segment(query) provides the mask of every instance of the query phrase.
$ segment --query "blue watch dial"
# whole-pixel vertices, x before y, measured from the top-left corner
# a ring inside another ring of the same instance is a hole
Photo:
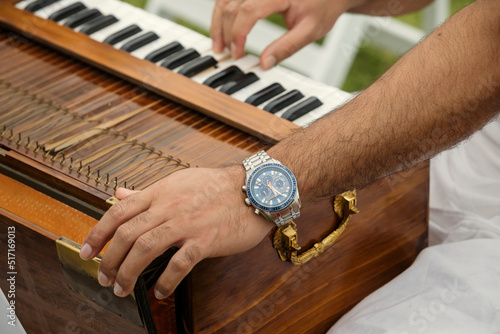
[[[268,211],[276,211],[284,209],[286,207],[292,202],[296,192],[296,181],[294,175],[287,168],[280,164],[274,163],[270,163],[259,167],[250,176],[247,183],[247,190],[250,201],[257,207],[260,209]]]

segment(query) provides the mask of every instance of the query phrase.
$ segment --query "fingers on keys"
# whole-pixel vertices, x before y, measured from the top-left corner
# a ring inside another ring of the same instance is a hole
[[[219,0],[216,3],[212,16],[212,23],[210,32],[213,40],[213,47],[215,52],[221,52],[227,46],[230,50],[233,58],[237,59],[245,55],[244,48],[247,36],[258,20],[265,18],[271,14],[285,11],[289,5],[287,0],[278,1],[258,0]]]
[[[314,41],[316,36],[313,23],[306,21],[302,21],[299,23],[273,42],[262,52],[260,60],[261,62],[261,67],[266,70],[270,68],[279,62],[289,57],[308,44]]]

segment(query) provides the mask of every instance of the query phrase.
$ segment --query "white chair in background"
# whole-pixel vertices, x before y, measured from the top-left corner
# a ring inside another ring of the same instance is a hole
[[[340,88],[345,80],[362,41],[365,41],[399,55],[407,51],[417,43],[427,34],[449,17],[449,0],[436,0],[422,11],[422,28],[416,28],[391,17],[356,15],[347,13],[342,15],[337,22],[331,32],[328,33],[321,45],[314,43],[307,46],[280,64],[314,79]],[[145,7],[148,11],[171,19],[178,18],[208,32],[210,26],[211,16],[214,5],[214,0],[185,0],[181,1],[167,0],[148,0]],[[266,46],[285,32],[284,28],[265,20],[260,20],[252,30],[247,39],[246,47],[249,52],[260,54]]]

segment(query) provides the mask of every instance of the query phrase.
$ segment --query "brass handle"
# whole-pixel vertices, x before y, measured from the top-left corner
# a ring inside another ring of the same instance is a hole
[[[276,229],[273,240],[273,246],[278,252],[280,259],[284,261],[289,261],[295,265],[301,265],[318,256],[334,243],[346,228],[352,214],[360,212],[356,207],[356,190],[351,190],[343,193],[339,195],[335,196],[333,203],[333,209],[341,221],[338,227],[334,230],[320,242],[316,243],[309,249],[299,254],[300,246],[298,245],[297,226],[293,221]]]

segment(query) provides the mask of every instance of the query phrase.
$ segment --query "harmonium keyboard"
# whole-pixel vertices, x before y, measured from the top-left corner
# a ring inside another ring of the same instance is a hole
[[[132,295],[126,298],[114,297],[110,289],[98,287],[95,277],[99,259],[80,261],[77,252],[87,233],[113,202],[114,191],[118,186],[139,190],[183,168],[214,167],[240,162],[246,157],[275,143],[347,102],[352,95],[278,66],[268,71],[261,70],[254,55],[233,61],[228,53],[213,54],[210,39],[177,24],[116,0],[1,0],[0,6],[0,215],[2,241],[1,269],[11,280],[2,279],[0,285],[14,309],[10,311],[29,333],[323,333],[360,300],[407,268],[427,243],[428,163],[424,163],[408,171],[390,176],[357,191],[357,205],[361,213],[352,217],[344,233],[321,255],[302,265],[294,265],[281,259],[273,248],[272,234],[250,251],[233,256],[204,260],[196,266],[171,297],[161,302],[151,294],[155,280],[166,264],[174,249],[155,260],[142,274]],[[342,222],[333,211],[330,199],[305,208],[297,221],[299,245],[304,249],[313,246]]]

